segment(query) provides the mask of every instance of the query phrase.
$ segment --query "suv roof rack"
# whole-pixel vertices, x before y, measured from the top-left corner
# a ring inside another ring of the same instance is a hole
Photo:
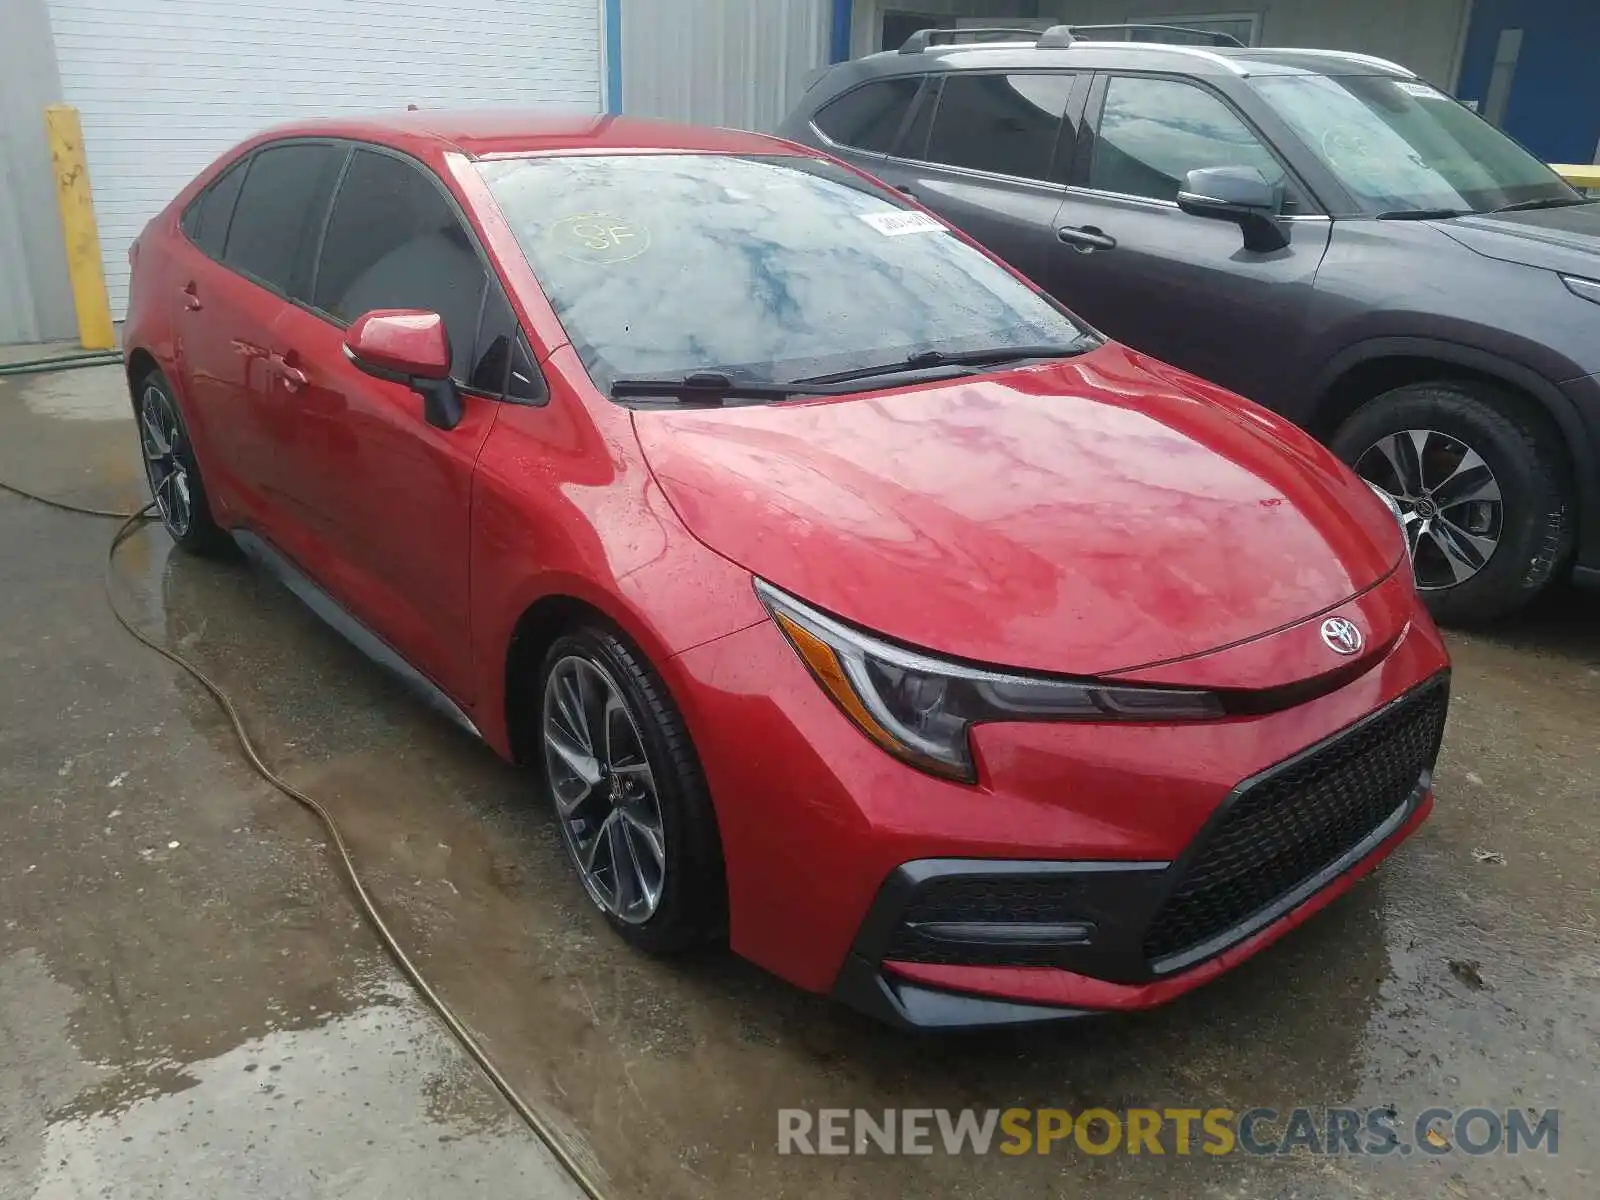
[[[1245,45],[1230,34],[1170,24],[1134,23],[1065,26],[1075,37],[1090,40],[1103,40],[1088,35],[1119,31],[1127,36],[1119,40],[1133,41],[1137,40],[1152,44],[1184,45],[1241,48]],[[1135,39],[1136,33],[1146,33],[1159,35]],[[1182,35],[1165,41],[1160,35]]]
[[[938,44],[953,44],[964,39],[981,42],[1003,38],[1032,42],[1040,48],[1057,48],[1070,46],[1079,40],[1100,40],[1089,35],[1117,32],[1125,35],[1118,40],[1151,45],[1204,46],[1239,48],[1244,44],[1229,34],[1173,25],[1141,23],[1091,25],[1054,25],[1042,32],[1036,29],[1011,27],[926,28],[912,33],[900,48],[901,54],[920,54]],[[1136,34],[1156,35],[1135,38]]]
[[[919,30],[910,35],[900,49],[900,53],[909,54],[921,53],[933,46],[942,43],[954,43],[961,38],[971,38],[979,40],[998,40],[993,35],[1003,35],[1017,40],[1034,41],[1040,37],[1040,30],[1032,28],[1000,27],[966,27],[962,28],[930,28]]]

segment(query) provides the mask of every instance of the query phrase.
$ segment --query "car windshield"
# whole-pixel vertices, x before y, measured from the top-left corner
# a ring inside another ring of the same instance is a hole
[[[1552,170],[1477,115],[1427,83],[1384,76],[1283,75],[1254,78],[1250,82],[1358,200],[1374,212],[1428,210],[1485,211],[1530,201],[1576,199],[1576,195]]]
[[[889,364],[930,350],[950,355],[1010,346],[1065,346],[1085,342],[1087,335],[1064,311],[926,215],[899,206],[875,187],[837,165],[797,156],[750,157],[671,153],[504,159],[477,164],[586,367],[602,390],[621,378],[675,378],[698,372],[720,372],[735,380],[778,383]]]

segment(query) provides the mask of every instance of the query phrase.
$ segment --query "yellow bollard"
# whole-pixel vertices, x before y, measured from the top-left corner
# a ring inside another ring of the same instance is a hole
[[[75,107],[53,104],[45,108],[45,120],[66,248],[67,266],[75,304],[81,346],[89,351],[115,349],[115,337],[105,280],[79,116]]]
[[[1576,188],[1600,189],[1600,164],[1587,165],[1575,164],[1555,164],[1551,168]]]

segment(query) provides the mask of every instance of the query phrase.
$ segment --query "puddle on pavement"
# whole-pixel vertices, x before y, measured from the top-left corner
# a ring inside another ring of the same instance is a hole
[[[139,448],[131,419],[130,402],[121,366],[113,365],[49,374],[0,378],[0,479],[42,495],[104,508],[129,511],[147,501]]]
[[[58,1098],[88,1079],[99,1078],[26,1129],[8,1122],[0,1150],[0,1193],[39,1200],[70,1200],[89,1195],[117,1196],[120,1200],[213,1200],[220,1196],[325,1196],[575,1195],[566,1189],[550,1190],[551,1162],[477,1070],[462,1057],[438,1021],[396,979],[377,989],[368,1005],[310,1026],[250,1038],[214,1058],[184,1062],[89,1064],[79,1062],[58,1021],[64,1000],[78,1006],[70,991],[53,981],[36,956],[25,952],[0,965],[0,1009],[11,1022],[21,1005],[33,1030],[36,1079],[12,1080],[11,1089],[36,1089],[50,1079]],[[42,992],[50,992],[55,1008],[35,1008]]]

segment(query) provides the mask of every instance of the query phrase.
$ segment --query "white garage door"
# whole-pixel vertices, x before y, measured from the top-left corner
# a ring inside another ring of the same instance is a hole
[[[113,314],[121,319],[127,298],[127,248],[151,216],[222,150],[268,125],[303,117],[401,109],[410,102],[427,109],[552,103],[596,112],[602,108],[600,0],[48,0],[64,100],[80,110]]]

